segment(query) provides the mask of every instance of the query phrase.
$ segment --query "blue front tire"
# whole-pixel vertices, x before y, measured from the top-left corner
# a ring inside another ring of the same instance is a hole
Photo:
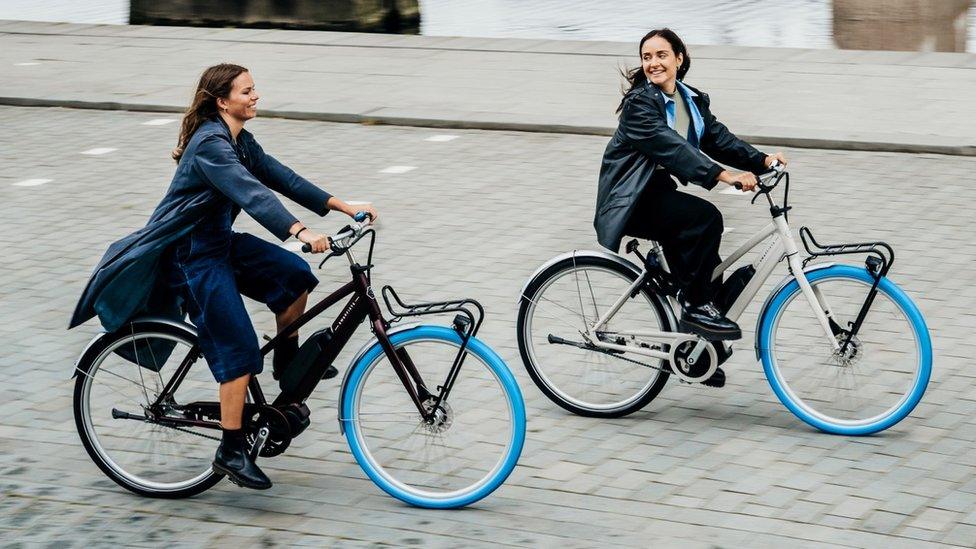
[[[339,415],[352,453],[370,479],[391,496],[417,507],[445,509],[462,507],[482,499],[500,486],[514,469],[524,444],[526,421],[522,394],[512,373],[496,353],[476,338],[471,338],[466,349],[466,356],[448,399],[434,424],[425,423],[377,341],[352,365],[342,392]],[[390,339],[395,349],[409,357],[431,392],[435,393],[446,378],[462,340],[455,330],[441,326],[418,326],[391,335]]]
[[[780,401],[801,420],[825,432],[843,435],[866,435],[885,430],[905,418],[921,400],[931,376],[932,362],[931,340],[924,318],[912,300],[896,285],[883,277],[878,285],[878,294],[854,341],[843,355],[829,347],[829,342],[795,279],[786,284],[774,295],[759,322],[758,349],[766,377]],[[865,268],[848,265],[835,265],[806,272],[807,279],[829,308],[837,325],[846,330],[855,318],[873,282],[873,277]]]

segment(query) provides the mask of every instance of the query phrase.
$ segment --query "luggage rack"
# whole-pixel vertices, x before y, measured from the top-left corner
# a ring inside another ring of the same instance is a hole
[[[470,298],[437,302],[420,303],[412,305],[405,304],[389,284],[382,288],[383,298],[392,317],[391,323],[399,322],[403,317],[444,314],[454,312],[458,313],[454,318],[452,324],[454,329],[461,338],[461,343],[450,370],[444,386],[449,388],[453,386],[465,358],[465,352],[470,339],[476,335],[484,318],[484,310],[480,303]],[[448,395],[449,389],[441,392],[435,399],[432,405],[432,409],[437,409]],[[470,307],[474,308],[474,313]]]
[[[852,254],[868,254],[865,263],[868,269],[876,279],[886,276],[894,261],[894,251],[885,241],[828,245],[823,245],[817,242],[808,227],[804,226],[798,230],[801,240],[809,256],[803,261],[803,265],[818,257]]]
[[[392,317],[391,323],[397,322],[405,317],[414,316],[445,314],[453,312],[458,313],[454,318],[453,326],[462,337],[462,353],[469,338],[474,336],[478,331],[484,318],[484,308],[475,300],[468,298],[447,301],[406,304],[389,284],[382,288],[383,298]]]

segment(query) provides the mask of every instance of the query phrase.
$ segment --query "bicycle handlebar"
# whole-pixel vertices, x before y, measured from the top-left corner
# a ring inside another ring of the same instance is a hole
[[[772,164],[768,167],[768,171],[762,174],[756,174],[757,180],[757,186],[762,190],[772,190],[766,188],[765,183],[771,180],[780,174],[785,170],[785,166],[775,159]],[[734,187],[739,190],[743,190],[741,183],[735,183]]]
[[[338,233],[327,237],[329,244],[330,255],[339,255],[345,252],[351,244],[351,242],[361,236],[366,229],[372,222],[372,217],[368,212],[360,211],[353,216],[355,223],[343,227]],[[311,245],[306,243],[302,246],[301,251],[305,253],[311,252]]]

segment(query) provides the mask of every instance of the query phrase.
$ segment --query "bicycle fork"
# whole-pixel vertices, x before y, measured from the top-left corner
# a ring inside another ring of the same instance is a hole
[[[836,352],[840,347],[831,324],[837,325],[833,320],[833,314],[828,303],[819,289],[815,290],[811,285],[805,275],[803,263],[799,256],[799,250],[784,216],[779,216],[772,219],[781,238],[789,267],[801,290],[823,330],[825,335],[832,349]]]

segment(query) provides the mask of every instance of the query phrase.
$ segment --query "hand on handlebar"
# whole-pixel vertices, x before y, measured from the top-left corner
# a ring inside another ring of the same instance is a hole
[[[363,221],[359,218],[358,220],[359,214],[365,213],[368,217],[371,223],[376,221],[378,218],[378,211],[370,204],[364,204],[353,208],[347,214],[352,217],[357,221]]]
[[[767,155],[764,161],[764,164],[766,168],[774,169],[780,171],[785,168],[788,162],[784,154],[780,152],[777,152],[771,155]],[[778,164],[778,166],[774,166],[774,164]]]
[[[306,252],[317,253],[323,253],[329,250],[330,244],[328,239],[325,235],[308,230],[302,230],[298,236],[298,239],[304,243],[302,250]]]
[[[732,172],[724,171],[719,175],[719,180],[733,186],[738,189],[745,191],[753,191],[757,185],[758,181],[756,175],[750,172],[730,173]]]

